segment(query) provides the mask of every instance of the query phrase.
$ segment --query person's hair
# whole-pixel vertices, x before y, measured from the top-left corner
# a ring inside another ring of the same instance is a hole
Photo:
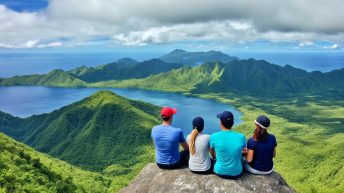
[[[191,155],[194,155],[196,150],[195,146],[195,142],[197,135],[198,137],[199,132],[202,132],[203,128],[200,128],[194,127],[190,135],[190,142],[189,147]]]
[[[227,129],[231,129],[234,123],[233,121],[229,122],[225,123],[227,122],[222,122],[221,120],[221,124]]]
[[[162,117],[163,121],[169,121],[171,117]]]
[[[254,140],[258,141],[262,141],[266,140],[266,139],[268,135],[268,133],[266,129],[262,128],[258,125],[256,123],[256,129],[254,131],[254,136],[253,134]]]

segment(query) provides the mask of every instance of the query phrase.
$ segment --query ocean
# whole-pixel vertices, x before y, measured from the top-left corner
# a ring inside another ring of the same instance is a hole
[[[38,51],[0,51],[0,77],[3,78],[19,75],[39,73],[46,73],[54,69],[62,69],[67,70],[84,65],[89,66],[94,66],[109,63],[115,61],[120,58],[129,57],[141,61],[159,57],[166,53],[159,51],[150,51],[144,52],[140,51],[136,52],[122,51],[115,52],[105,51],[95,51],[97,52],[85,51],[46,52]],[[287,64],[309,71],[318,71],[327,72],[336,69],[344,68],[344,52],[292,52],[271,51],[267,52],[226,52],[226,54],[244,59],[252,58],[265,60],[269,62],[283,66]]]

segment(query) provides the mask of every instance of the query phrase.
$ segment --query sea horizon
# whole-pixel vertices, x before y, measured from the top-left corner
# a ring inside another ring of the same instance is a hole
[[[0,78],[6,78],[19,75],[38,74],[43,74],[55,69],[59,69],[68,70],[85,65],[89,67],[96,66],[113,62],[121,58],[131,58],[139,61],[143,61],[159,57],[170,52],[164,50],[133,51],[115,51],[111,50],[93,51],[88,50],[84,51],[79,51],[75,50],[71,51],[43,51],[39,50],[33,51],[17,51],[0,51]],[[309,72],[316,71],[327,72],[338,69],[344,68],[344,52],[340,51],[292,51],[270,50],[268,51],[223,51],[226,55],[238,57],[240,59],[246,59],[253,58],[259,60],[265,60],[271,63],[282,66],[288,65],[305,70]]]

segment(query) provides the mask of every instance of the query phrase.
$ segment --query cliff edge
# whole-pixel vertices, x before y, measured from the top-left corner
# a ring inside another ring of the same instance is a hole
[[[146,166],[129,186],[121,190],[120,193],[194,193],[249,193],[254,192],[265,193],[272,193],[276,192],[281,193],[295,193],[295,192],[278,173],[274,172],[272,174],[264,176],[255,175],[244,173],[243,176],[236,180],[229,180],[220,178],[215,175],[198,175],[192,173],[186,168],[175,170],[163,170],[157,167],[156,164],[151,163]]]

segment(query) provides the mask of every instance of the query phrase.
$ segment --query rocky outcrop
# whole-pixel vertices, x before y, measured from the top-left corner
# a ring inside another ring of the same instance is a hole
[[[253,192],[264,193],[272,193],[276,192],[281,193],[296,193],[293,189],[287,185],[285,181],[278,173],[274,172],[269,175],[263,176],[244,173],[243,176],[236,180],[223,179],[215,175],[198,175],[192,173],[186,168],[175,170],[162,170],[157,167],[156,164],[150,164],[145,167],[131,184],[127,187],[121,190],[120,193],[249,193]]]

